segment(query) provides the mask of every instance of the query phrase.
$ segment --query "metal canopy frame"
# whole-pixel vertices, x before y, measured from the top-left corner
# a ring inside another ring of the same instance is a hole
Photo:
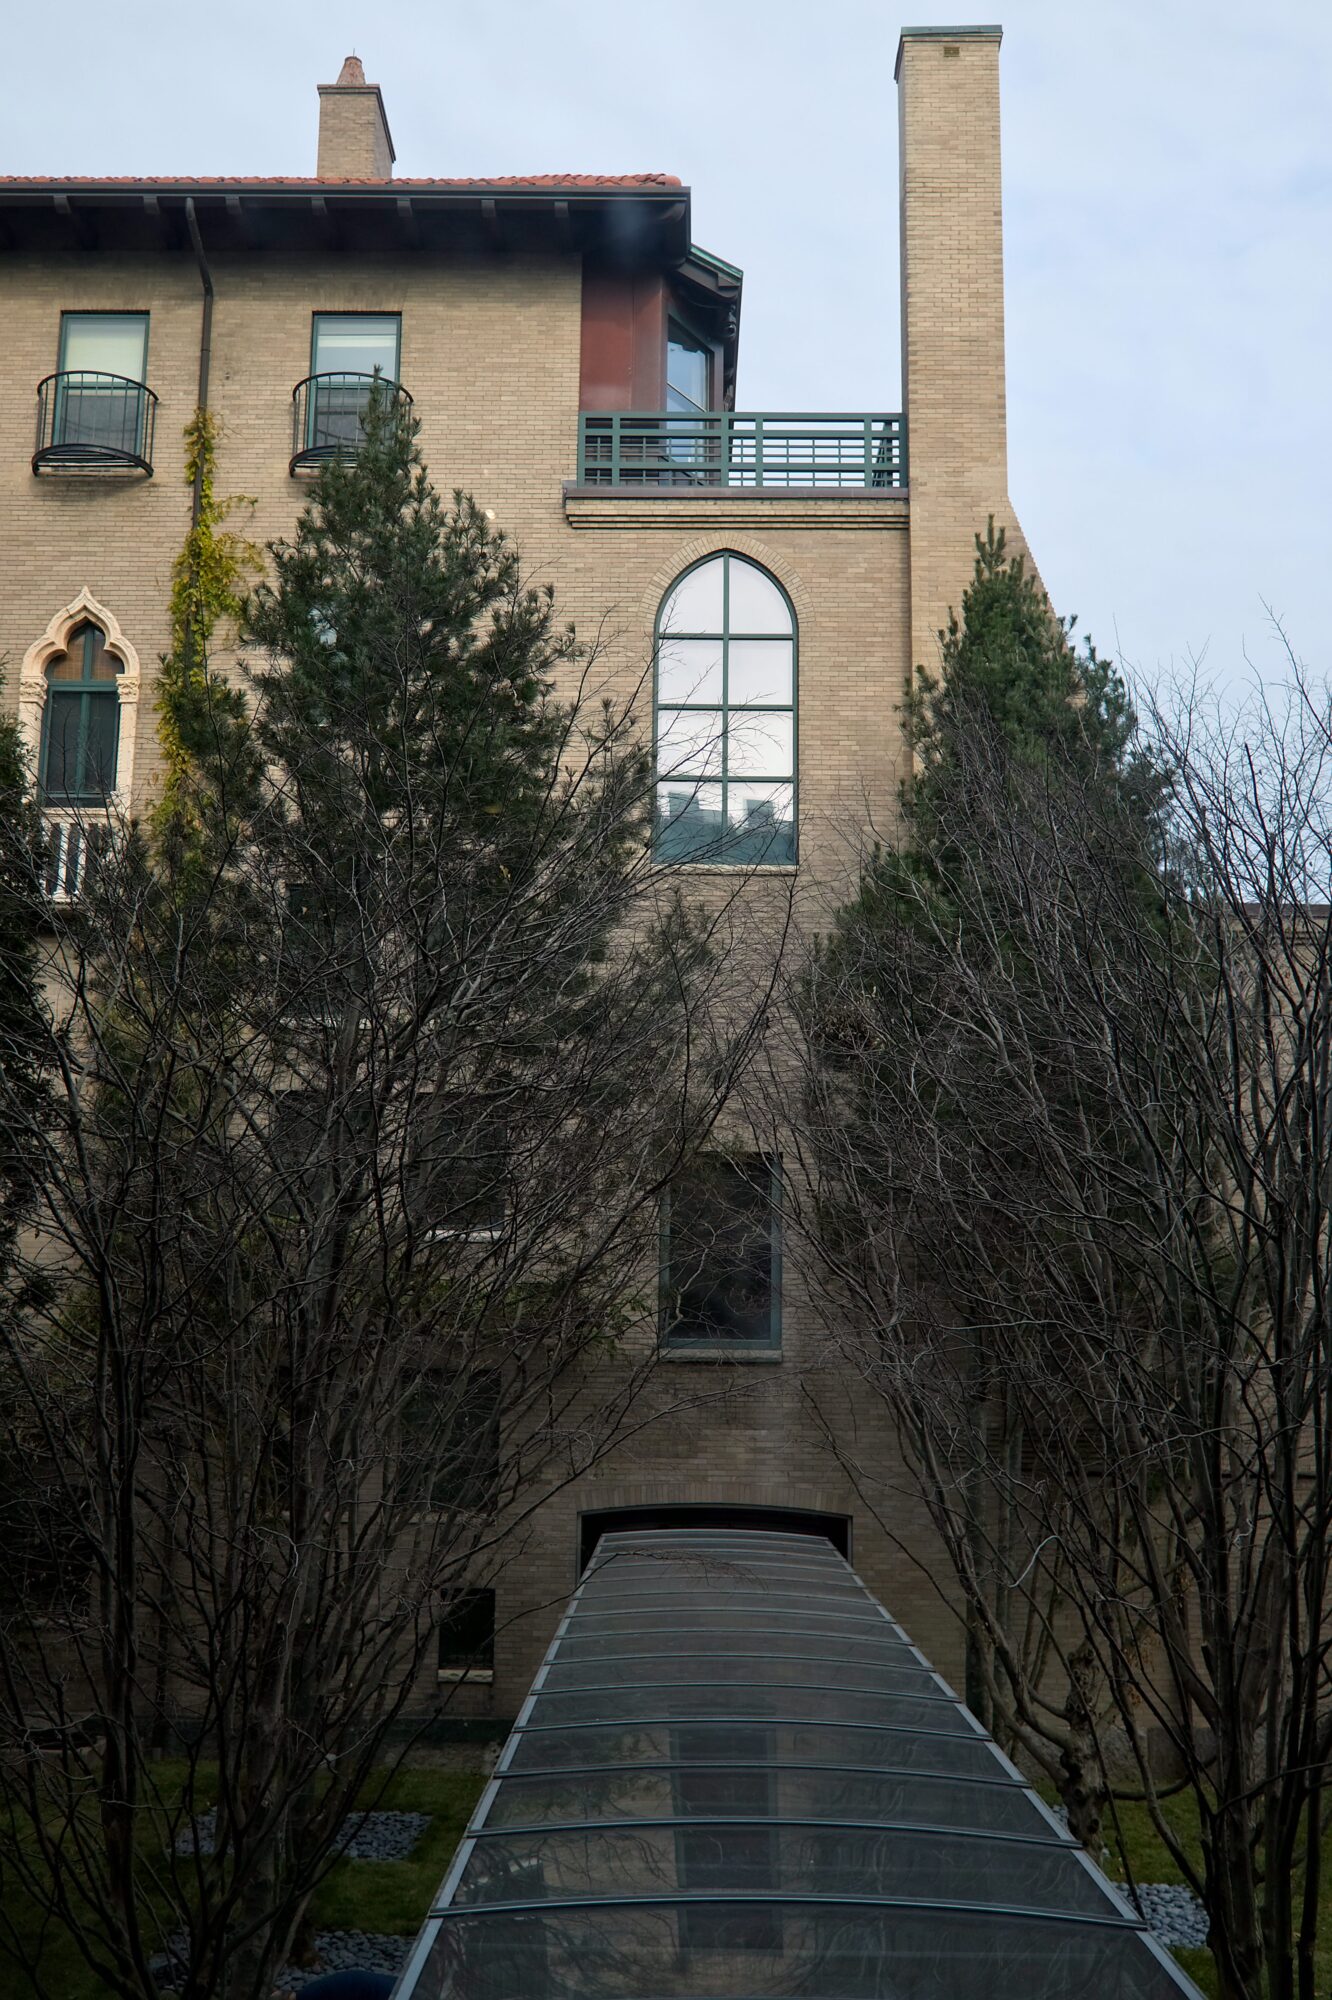
[[[778,1995],[815,2000],[963,2000],[997,1982],[1031,2000],[1080,2000],[1084,1991],[1114,1991],[1128,2000],[1200,1999],[1195,1987],[831,1545],[775,1532],[618,1531],[604,1537],[573,1596],[394,1992],[397,2000],[772,2000]],[[675,1586],[665,1608],[690,1617],[671,1626],[675,1649],[609,1655],[596,1642],[621,1629],[607,1619],[660,1615],[656,1591],[623,1590],[625,1576],[660,1577],[665,1566]],[[822,1594],[778,1606],[763,1578],[791,1575],[793,1558],[813,1590],[848,1604],[834,1616],[808,1609]],[[688,1678],[659,1682],[607,1677],[631,1662],[679,1661]],[[970,1745],[976,1772],[931,1769],[941,1743]],[[719,1658],[752,1664],[750,1681],[708,1681],[708,1663]],[[824,1674],[796,1684],[775,1678],[772,1661],[823,1665]],[[844,1709],[870,1695],[884,1703],[884,1721],[848,1721]],[[837,1645],[854,1637],[853,1686],[835,1678]],[[526,1758],[564,1739],[572,1761],[550,1767]],[[798,1656],[755,1647],[760,1632],[796,1638]],[[719,1688],[761,1713],[717,1714]],[[736,1633],[751,1643],[722,1653],[697,1642]],[[636,1714],[635,1704],[666,1689],[665,1714]],[[559,1713],[572,1695],[596,1712],[569,1722]],[[832,1753],[826,1763],[800,1755],[810,1740]],[[949,1788],[944,1817],[930,1817],[940,1784]],[[525,1793],[546,1813],[523,1817]],[[821,1631],[799,1623],[810,1614],[828,1619]],[[555,1670],[579,1684],[552,1688]]]

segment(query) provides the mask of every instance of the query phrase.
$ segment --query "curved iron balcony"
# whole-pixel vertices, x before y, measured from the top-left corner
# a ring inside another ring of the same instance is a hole
[[[37,442],[31,465],[34,473],[140,473],[151,477],[157,396],[145,384],[116,375],[92,371],[64,371],[46,377],[38,386]]]
[[[329,458],[354,456],[362,440],[364,414],[377,381],[401,409],[411,409],[413,398],[400,384],[380,376],[354,373],[320,373],[305,378],[293,391],[293,454],[288,468],[293,476],[313,474]]]

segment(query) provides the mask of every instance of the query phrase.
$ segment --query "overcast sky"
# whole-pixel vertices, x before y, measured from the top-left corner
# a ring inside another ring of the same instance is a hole
[[[1002,60],[1011,489],[1052,596],[1108,649],[1147,675],[1205,653],[1208,672],[1226,682],[1277,664],[1263,601],[1283,616],[1295,648],[1320,674],[1332,666],[1324,636],[1332,518],[1332,3],[1315,0],[1007,0]],[[665,169],[693,186],[695,239],[746,271],[738,404],[745,408],[892,410],[900,407],[894,59],[899,26],[996,18],[915,0],[904,17],[871,0],[509,0],[491,7],[451,0],[232,0],[212,8],[165,0],[67,0],[58,10],[16,9],[6,22],[2,171],[16,173],[312,173],[319,84],[355,49],[383,90],[402,175]]]

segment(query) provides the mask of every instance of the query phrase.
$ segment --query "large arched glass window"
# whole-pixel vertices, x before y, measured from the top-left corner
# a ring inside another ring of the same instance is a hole
[[[740,556],[725,551],[692,567],[674,584],[661,605],[656,636],[657,851],[663,858],[728,864],[793,862],[796,850],[795,799],[796,762],[795,717],[796,624],[788,598],[767,572]]]
[[[107,651],[104,631],[88,621],[71,632],[64,652],[51,659],[45,670],[46,685],[41,744],[41,787],[44,798],[52,805],[105,805],[116,787],[119,722],[118,661]]]

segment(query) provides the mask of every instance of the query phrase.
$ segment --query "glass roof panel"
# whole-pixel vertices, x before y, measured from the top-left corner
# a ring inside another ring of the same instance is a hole
[[[741,1820],[504,1835],[478,1840],[452,1896],[453,1905],[554,1900],[624,1899],[701,1894],[813,1895],[926,1903],[973,1903],[1108,1918],[1104,1889],[1075,1851],[1054,1838],[1035,1844],[1020,1839],[933,1830],[888,1831],[883,1829],[756,1824],[741,1805]],[[688,1792],[688,1773],[677,1777],[677,1789]]]
[[[764,1657],[772,1660],[805,1658],[831,1663],[862,1663],[874,1668],[923,1671],[915,1654],[886,1631],[845,1635],[804,1632],[757,1621],[750,1624],[720,1625],[693,1633],[687,1654],[682,1655],[676,1642],[679,1633],[674,1625],[644,1629],[636,1625],[584,1634],[581,1628],[563,1639],[558,1656],[560,1667],[582,1661],[625,1661],[654,1658]]]
[[[1082,2000],[1087,1992],[1144,2000],[1196,1991],[827,1543],[768,1533],[654,1531],[605,1537],[541,1671],[397,1989],[397,2000],[897,2000]]]
[[[456,1917],[443,1922],[411,2000],[724,2000],[789,2000],[976,2000],[987,1993],[1008,2000],[1081,2000],[1088,1994],[1113,1995],[1115,2000],[1163,2000],[1191,1989],[1140,1936],[1125,1927],[981,1913],[806,1905],[714,1902],[551,1911],[527,1916]]]
[[[678,1682],[702,1682],[750,1686],[760,1673],[768,1686],[831,1686],[848,1690],[939,1698],[938,1684],[929,1671],[906,1659],[822,1660],[807,1653],[793,1657],[756,1653],[679,1653],[675,1655],[623,1656],[611,1662],[581,1654],[571,1659],[564,1648],[542,1683],[541,1695],[609,1686],[622,1687]]]
[[[746,1811],[775,1818],[948,1827],[1053,1839],[1059,1837],[1029,1792],[1000,1777],[985,1783],[970,1773],[964,1781],[920,1772],[863,1771],[765,1763],[760,1759],[750,1763],[715,1763],[702,1771],[688,1765],[607,1768],[577,1776],[510,1776],[501,1784],[485,1824],[488,1829],[555,1824],[665,1819],[675,1814],[703,1819]],[[682,1769],[690,1780],[681,1784]]]
[[[980,1734],[923,1735],[913,1730],[848,1730],[832,1722],[821,1724],[762,1724],[765,1760],[798,1764],[845,1767],[921,1769],[935,1773],[992,1776],[995,1766],[994,1750]],[[594,1770],[608,1765],[669,1762],[678,1759],[677,1741],[683,1733],[701,1747],[698,1761],[719,1761],[736,1754],[737,1723],[691,1724],[686,1732],[668,1721],[580,1729],[527,1727],[517,1733],[505,1771]]]
[[[710,1684],[646,1686],[621,1683],[593,1691],[547,1694],[542,1690],[530,1719],[531,1727],[550,1727],[633,1719],[743,1718],[796,1721],[824,1719],[842,1724],[878,1725],[971,1734],[955,1703],[940,1693],[929,1696],[853,1693],[841,1688],[782,1687],[752,1682],[741,1686]]]

